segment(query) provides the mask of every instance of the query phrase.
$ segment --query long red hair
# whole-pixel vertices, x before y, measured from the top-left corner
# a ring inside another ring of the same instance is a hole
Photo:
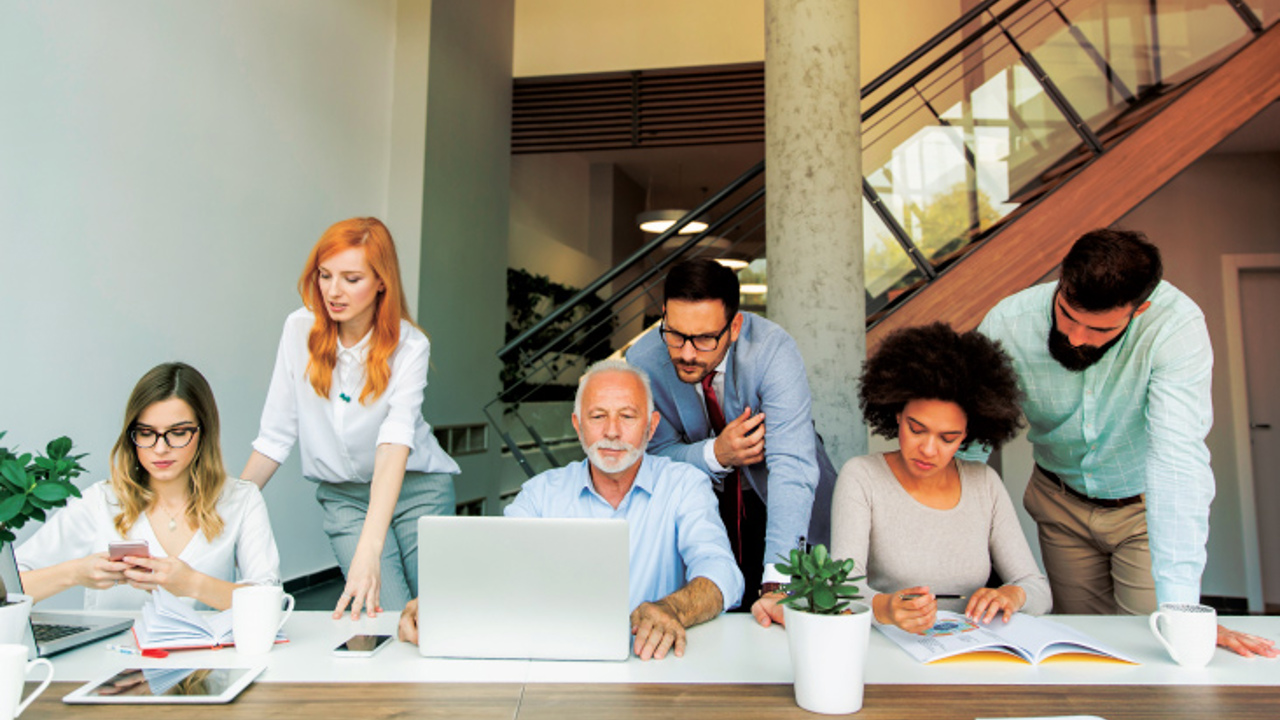
[[[379,219],[369,217],[344,220],[329,227],[312,249],[298,283],[298,289],[305,305],[314,315],[315,321],[308,340],[309,355],[308,372],[310,383],[319,396],[327,398],[330,394],[337,353],[338,324],[329,317],[318,286],[319,264],[334,254],[355,247],[363,248],[367,264],[384,287],[375,300],[372,334],[366,365],[366,382],[358,399],[363,404],[369,398],[378,398],[386,389],[391,378],[390,357],[398,345],[401,319],[413,322],[403,291],[395,246],[388,230]]]

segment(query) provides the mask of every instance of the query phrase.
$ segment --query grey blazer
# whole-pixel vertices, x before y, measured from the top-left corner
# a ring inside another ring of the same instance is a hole
[[[740,415],[746,407],[765,414],[765,461],[741,469],[746,480],[767,506],[767,522],[765,544],[765,562],[776,562],[796,546],[801,535],[811,543],[830,543],[830,502],[837,474],[814,427],[811,410],[811,396],[803,361],[793,338],[777,324],[751,313],[745,313],[739,337],[726,357],[725,397],[721,399],[725,417],[730,420]],[[701,397],[693,385],[682,382],[675,373],[666,347],[657,331],[649,331],[626,352],[627,361],[644,369],[651,376],[656,408],[662,417],[648,451],[691,464],[711,474],[704,458],[704,443],[713,441]]]

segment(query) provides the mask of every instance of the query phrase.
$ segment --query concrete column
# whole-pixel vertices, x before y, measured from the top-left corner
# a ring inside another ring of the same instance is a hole
[[[837,470],[848,458],[867,453],[867,435],[856,401],[856,379],[865,356],[865,302],[861,208],[861,149],[860,124],[858,6],[857,0],[765,0],[767,249],[768,265],[768,314],[795,338],[804,357],[814,400],[813,416]]]
[[[483,405],[498,394],[501,366],[493,351],[502,344],[506,311],[507,263],[511,177],[510,137],[514,0],[485,0],[465,2],[430,2],[426,71],[424,154],[415,159],[422,164],[421,240],[417,318],[431,338],[431,363],[424,418],[435,426],[484,423]],[[463,471],[454,482],[459,504],[486,497],[488,513],[497,511],[501,489],[498,484],[503,464],[497,439],[490,435],[489,452],[455,457]]]

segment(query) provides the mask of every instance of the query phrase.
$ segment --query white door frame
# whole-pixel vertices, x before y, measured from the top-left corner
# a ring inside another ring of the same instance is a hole
[[[1229,420],[1233,433],[1241,515],[1241,528],[1247,597],[1250,612],[1259,613],[1264,612],[1264,603],[1251,446],[1251,436],[1240,295],[1240,275],[1242,271],[1264,269],[1280,269],[1280,253],[1260,254],[1226,254],[1222,256],[1227,348],[1227,368],[1231,409]]]

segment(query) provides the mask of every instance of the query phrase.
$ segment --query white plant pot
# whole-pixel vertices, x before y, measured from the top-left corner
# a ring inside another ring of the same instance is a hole
[[[29,619],[33,601],[31,596],[14,593],[8,593],[8,599],[11,604],[0,607],[0,644],[25,644],[25,632],[29,626]]]
[[[785,625],[793,668],[796,702],[802,708],[811,712],[825,714],[847,714],[856,712],[862,708],[864,689],[864,670],[872,617],[870,607],[862,602],[854,602],[850,604],[851,615],[818,615],[794,609],[790,606],[784,606]]]

